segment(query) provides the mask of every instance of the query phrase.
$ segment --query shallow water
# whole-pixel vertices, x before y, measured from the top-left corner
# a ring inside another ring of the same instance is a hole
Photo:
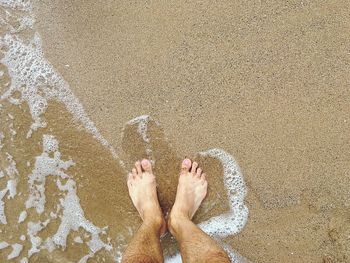
[[[345,1],[270,1],[254,2],[210,1],[132,2],[106,1],[104,5],[95,1],[48,1],[28,2],[0,0],[0,91],[1,97],[0,148],[0,260],[21,262],[80,262],[91,256],[88,262],[119,261],[121,253],[141,222],[127,195],[125,176],[135,160],[147,157],[153,161],[159,187],[159,196],[164,212],[168,212],[174,199],[179,162],[188,153],[201,162],[209,176],[209,195],[195,219],[205,231],[218,237],[224,247],[241,261],[268,262],[348,262],[350,256],[349,187],[350,173],[349,108],[350,100],[348,51],[349,37],[349,9]],[[168,262],[179,262],[175,240],[167,236],[162,240]],[[238,159],[243,174],[231,155]]]

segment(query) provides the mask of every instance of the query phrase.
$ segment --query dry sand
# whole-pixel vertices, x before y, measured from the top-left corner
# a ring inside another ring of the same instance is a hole
[[[42,36],[45,55],[66,80],[103,136],[118,149],[122,146],[131,161],[142,156],[136,156],[139,148],[133,138],[122,139],[121,132],[125,122],[139,115],[148,114],[158,122],[168,140],[164,139],[161,131],[156,131],[154,136],[159,139],[156,149],[158,165],[157,176],[173,176],[181,158],[209,148],[220,147],[233,155],[240,165],[249,190],[246,202],[250,212],[248,223],[240,234],[225,239],[234,249],[252,262],[350,262],[350,56],[350,9],[347,1],[123,1],[44,1],[33,4],[38,30]],[[88,217],[102,225],[109,225],[113,233],[123,232],[123,226],[133,220],[136,228],[139,219],[132,219],[135,212],[125,195],[125,186],[120,178],[106,185],[110,173],[122,174],[99,146],[84,148],[86,144],[95,144],[88,135],[69,135],[63,147],[67,155],[82,158],[81,163],[88,163],[87,167],[77,167],[97,180],[77,179],[83,186],[79,196]],[[170,206],[174,190],[171,185],[164,185],[165,206]],[[62,132],[61,127],[71,127],[69,123],[54,129],[58,138],[62,133],[67,138],[67,130]],[[113,203],[116,211],[98,208],[105,202]],[[93,197],[104,199],[91,202],[91,188],[95,191]],[[49,119],[55,124],[55,115],[48,110]],[[221,190],[212,179],[213,192]],[[65,109],[57,104],[55,108],[64,114]],[[128,212],[128,218],[117,216]],[[76,138],[81,138],[81,143],[76,144]],[[95,156],[102,156],[97,162]]]

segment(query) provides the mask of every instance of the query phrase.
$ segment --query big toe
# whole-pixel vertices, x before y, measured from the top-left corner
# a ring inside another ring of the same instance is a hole
[[[150,161],[146,159],[143,159],[141,162],[142,167],[145,172],[152,173],[152,166]]]
[[[183,160],[181,169],[182,171],[182,173],[188,173],[192,165],[192,163],[190,159],[187,158]]]

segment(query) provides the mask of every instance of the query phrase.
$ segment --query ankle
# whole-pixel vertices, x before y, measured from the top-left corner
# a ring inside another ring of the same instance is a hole
[[[162,235],[166,232],[166,223],[164,217],[163,217],[159,215],[150,215],[146,216],[145,214],[143,221],[144,224],[149,225]]]
[[[170,214],[167,224],[168,224],[168,228],[171,234],[174,236],[175,236],[182,231],[181,230],[186,223],[192,222],[189,217],[188,215],[182,213],[174,212],[172,211]]]

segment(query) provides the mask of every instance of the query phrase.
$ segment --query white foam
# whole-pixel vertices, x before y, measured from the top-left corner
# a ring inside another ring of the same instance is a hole
[[[79,198],[76,192],[76,182],[67,174],[62,170],[65,171],[74,164],[72,160],[66,161],[61,160],[61,155],[59,151],[59,144],[55,137],[50,135],[43,135],[43,153],[39,156],[36,159],[33,171],[29,176],[29,180],[30,194],[26,203],[27,209],[32,207],[36,209],[37,213],[41,214],[44,210],[45,206],[45,178],[48,176],[56,176],[56,183],[58,190],[62,191],[66,195],[60,199],[60,203],[55,214],[52,210],[50,214],[53,219],[57,219],[57,214],[61,209],[63,214],[59,216],[61,222],[56,232],[53,236],[46,239],[44,245],[42,245],[42,239],[36,235],[40,231],[46,226],[50,219],[44,223],[38,222],[39,223],[28,222],[27,233],[33,246],[28,253],[29,258],[34,253],[40,251],[41,247],[45,248],[49,251],[52,251],[58,247],[65,249],[67,241],[67,238],[71,231],[76,231],[80,228],[84,229],[92,237],[87,244],[90,250],[89,254],[83,257],[81,262],[85,262],[89,258],[93,257],[95,253],[102,249],[111,250],[112,246],[103,242],[98,235],[106,231],[96,226],[85,218],[83,209],[81,208]],[[60,179],[68,179],[63,185]]]
[[[19,256],[23,248],[23,245],[16,243],[11,245],[12,249],[12,252],[8,255],[7,259],[9,260],[15,258]]]
[[[13,199],[17,193],[16,189],[17,187],[17,180],[15,179],[11,179],[7,181],[7,185],[8,193],[9,193],[8,195],[8,199]]]
[[[32,29],[35,22],[35,19],[31,16],[25,16],[23,17],[22,17],[17,20],[19,25],[17,28],[13,28],[9,31],[12,33],[18,33],[24,30],[28,29]]]
[[[240,169],[234,158],[222,149],[212,149],[201,153],[203,156],[210,156],[219,160],[223,166],[224,178],[224,183],[229,201],[230,209],[226,214],[216,216],[200,224],[199,226],[203,231],[212,236],[215,236],[223,238],[241,232],[247,221],[249,212],[247,207],[245,206],[244,201],[247,191]]]
[[[0,44],[7,46],[7,50],[4,57],[1,61],[7,68],[12,81],[10,87],[1,97],[1,99],[7,99],[15,104],[19,104],[24,101],[28,104],[33,121],[30,129],[26,137],[31,137],[32,132],[40,128],[46,127],[47,123],[40,117],[46,110],[48,100],[54,100],[64,103],[68,111],[73,115],[75,119],[81,122],[88,131],[92,133],[95,138],[103,145],[107,147],[115,158],[117,158],[117,154],[115,150],[100,133],[86,114],[78,99],[74,96],[70,89],[68,84],[64,80],[55,70],[51,64],[44,58],[41,46],[41,40],[40,35],[36,32],[34,37],[29,45],[24,44],[20,38],[11,34],[7,34],[0,39]],[[12,98],[12,94],[17,91],[21,93],[21,99],[16,99]]]
[[[0,223],[5,224],[7,224],[7,221],[5,211],[5,203],[3,199],[7,193],[7,199],[12,199],[16,196],[17,192],[17,182],[19,173],[16,167],[16,163],[13,158],[9,153],[6,153],[6,159],[9,165],[5,168],[5,172],[8,178],[9,178],[7,182],[6,188],[1,190],[0,193]]]
[[[9,244],[7,242],[3,241],[1,241],[0,244],[0,250],[1,250],[9,246]]]
[[[18,221],[18,223],[20,223],[24,222],[27,217],[27,211],[22,211],[19,216]]]
[[[145,147],[148,157],[152,162],[153,164],[153,166],[155,161],[152,155],[153,151],[152,149],[152,145],[150,143],[150,138],[148,134],[148,125],[151,120],[152,120],[150,116],[148,115],[142,115],[137,117],[136,117],[125,124],[130,125],[137,125],[137,130],[142,139],[145,143]]]
[[[93,257],[95,253],[104,248],[105,249],[109,251],[113,250],[112,249],[112,247],[110,244],[106,244],[99,238],[98,234],[92,234],[92,238],[91,239],[88,243],[90,250],[89,254],[85,256],[79,260],[79,263],[86,263],[88,259]]]
[[[30,257],[35,253],[39,252],[40,250],[40,246],[42,242],[42,239],[38,236],[37,235],[41,230],[45,228],[50,221],[51,220],[47,220],[44,222],[39,221],[37,222],[31,222],[33,221],[28,222],[27,227],[27,234],[31,243],[31,247],[28,252],[28,257]]]
[[[248,263],[249,261],[228,245],[224,243],[219,241],[219,243],[223,248],[230,258],[231,262],[238,263]]]
[[[3,146],[3,141],[5,137],[3,132],[0,132],[0,151],[2,149],[4,145]]]
[[[144,142],[149,143],[150,141],[150,139],[147,133],[148,128],[148,124],[151,119],[149,115],[141,115],[127,122],[127,124],[132,125],[137,124],[138,126],[137,131],[138,129],[138,132],[141,136],[144,141]]]
[[[83,241],[81,237],[80,236],[76,236],[74,239],[74,242],[77,243],[83,243]]]
[[[5,205],[4,201],[2,201],[3,198],[6,194],[8,190],[6,187],[5,189],[1,190],[0,193],[0,223],[3,224],[7,224],[7,220],[5,212]]]
[[[13,156],[8,153],[6,153],[6,159],[9,164],[5,170],[6,173],[9,178],[9,179],[16,180],[18,180],[17,179],[19,175],[18,171],[16,167],[16,163],[13,157]],[[12,195],[15,195],[16,190],[14,189],[12,189]],[[11,183],[12,185],[15,183]]]
[[[66,197],[60,200],[63,210],[63,214],[61,218],[61,223],[56,233],[52,239],[55,244],[64,248],[66,247],[66,241],[68,236],[71,231],[77,231],[81,227],[86,231],[91,234],[91,239],[88,243],[90,250],[93,254],[103,248],[110,250],[111,246],[102,242],[99,237],[100,232],[101,234],[101,229],[97,227],[85,218],[83,209],[81,208],[78,197],[76,193],[76,186],[74,180],[68,179],[67,183],[63,186],[59,180],[57,180],[57,184],[58,188],[62,191],[67,191]]]
[[[16,9],[26,11],[31,11],[32,9],[32,7],[29,0],[0,0],[0,5],[14,9]]]
[[[48,135],[43,135],[43,153],[35,159],[35,166],[32,172],[29,176],[28,182],[29,188],[29,196],[26,202],[26,209],[35,208],[38,214],[43,213],[46,201],[45,192],[45,187],[46,177],[50,175],[55,176],[62,178],[68,178],[69,176],[62,171],[66,170],[75,163],[71,160],[67,161],[63,161],[60,159],[61,155],[57,150],[58,145],[58,141],[52,136]],[[53,152],[53,159],[48,155]]]
[[[181,263],[182,261],[181,255],[178,253],[177,254],[171,257],[169,257],[165,259],[165,263]]]

